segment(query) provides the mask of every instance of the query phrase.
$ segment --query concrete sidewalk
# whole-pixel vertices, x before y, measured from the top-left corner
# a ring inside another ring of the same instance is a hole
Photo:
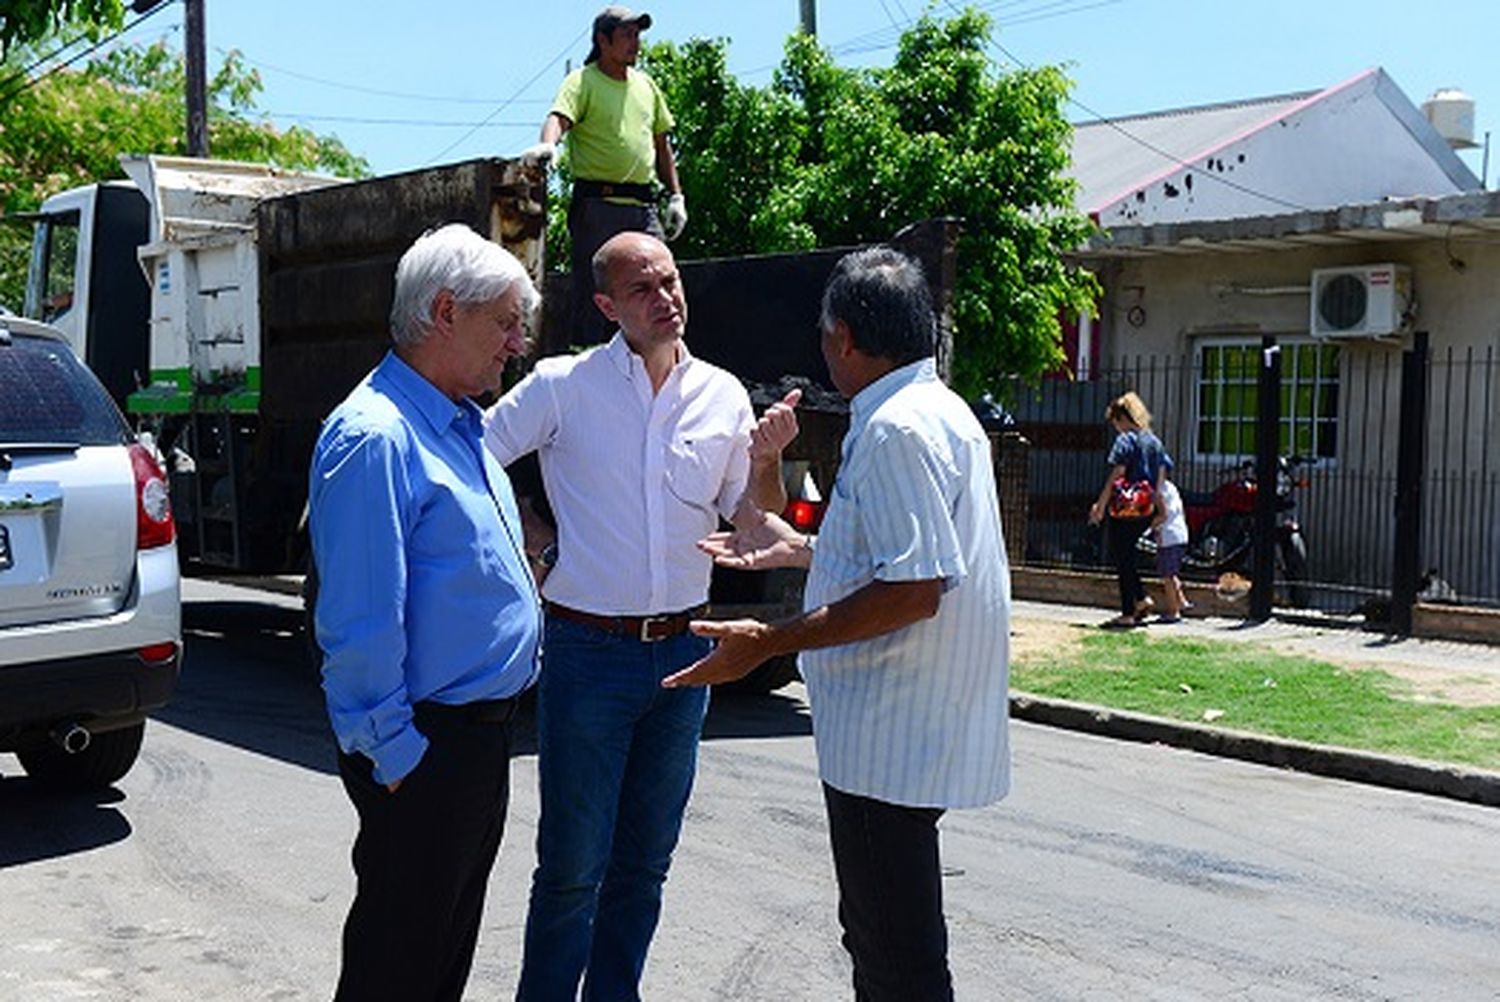
[[[1135,741],[1163,743],[1192,750],[1345,779],[1500,807],[1500,773],[1265,736],[1016,692],[1010,701],[1015,718]],[[1153,636],[1201,637],[1228,642],[1253,643],[1287,653],[1376,668],[1399,669],[1403,675],[1426,671],[1448,675],[1460,674],[1485,687],[1493,686],[1496,703],[1500,703],[1500,647],[1451,641],[1387,637],[1355,629],[1274,620],[1256,625],[1228,617],[1189,618],[1172,625],[1151,624],[1143,628]],[[1013,629],[1024,630],[1028,622],[1095,628],[1114,615],[1112,610],[1017,600],[1013,604]]]
[[[1445,671],[1473,671],[1494,676],[1500,685],[1500,646],[1445,640],[1393,637],[1343,625],[1301,621],[1272,620],[1257,624],[1226,617],[1185,618],[1173,625],[1148,624],[1145,628],[1152,636],[1174,635],[1199,636],[1221,640],[1259,643],[1287,652],[1361,663],[1422,666]],[[1045,621],[1095,627],[1114,617],[1117,610],[1017,600],[1012,603],[1014,619]]]

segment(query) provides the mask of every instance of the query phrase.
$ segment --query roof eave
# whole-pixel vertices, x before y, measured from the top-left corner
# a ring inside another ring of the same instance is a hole
[[[1454,239],[1473,232],[1500,233],[1500,191],[1476,191],[1443,196],[1393,199],[1328,209],[1220,220],[1121,227],[1102,231],[1071,256],[1082,260],[1194,254],[1234,253],[1425,239]]]

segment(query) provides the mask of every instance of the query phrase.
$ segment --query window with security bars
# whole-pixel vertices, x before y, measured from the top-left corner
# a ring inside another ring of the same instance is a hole
[[[1255,429],[1258,411],[1258,372],[1261,350],[1259,341],[1215,341],[1198,346],[1196,372],[1197,384],[1196,443],[1199,454],[1216,457],[1249,457],[1255,454]],[[1331,459],[1336,457],[1339,403],[1340,347],[1310,340],[1281,342],[1282,364],[1279,447],[1282,454]]]

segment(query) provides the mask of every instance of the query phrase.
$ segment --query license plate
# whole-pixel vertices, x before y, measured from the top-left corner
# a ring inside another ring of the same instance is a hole
[[[8,531],[5,526],[0,525],[0,571],[4,571],[10,569],[13,565],[13,558],[10,544]]]

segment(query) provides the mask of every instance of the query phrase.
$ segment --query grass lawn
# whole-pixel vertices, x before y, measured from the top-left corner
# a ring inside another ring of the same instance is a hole
[[[1171,718],[1351,748],[1500,770],[1500,705],[1462,706],[1414,700],[1410,684],[1379,670],[1349,669],[1304,657],[1280,654],[1246,644],[1183,638],[1156,639],[1138,631],[1127,633],[1089,633],[1078,643],[1027,655],[1011,665],[1011,684],[1016,690]]]

